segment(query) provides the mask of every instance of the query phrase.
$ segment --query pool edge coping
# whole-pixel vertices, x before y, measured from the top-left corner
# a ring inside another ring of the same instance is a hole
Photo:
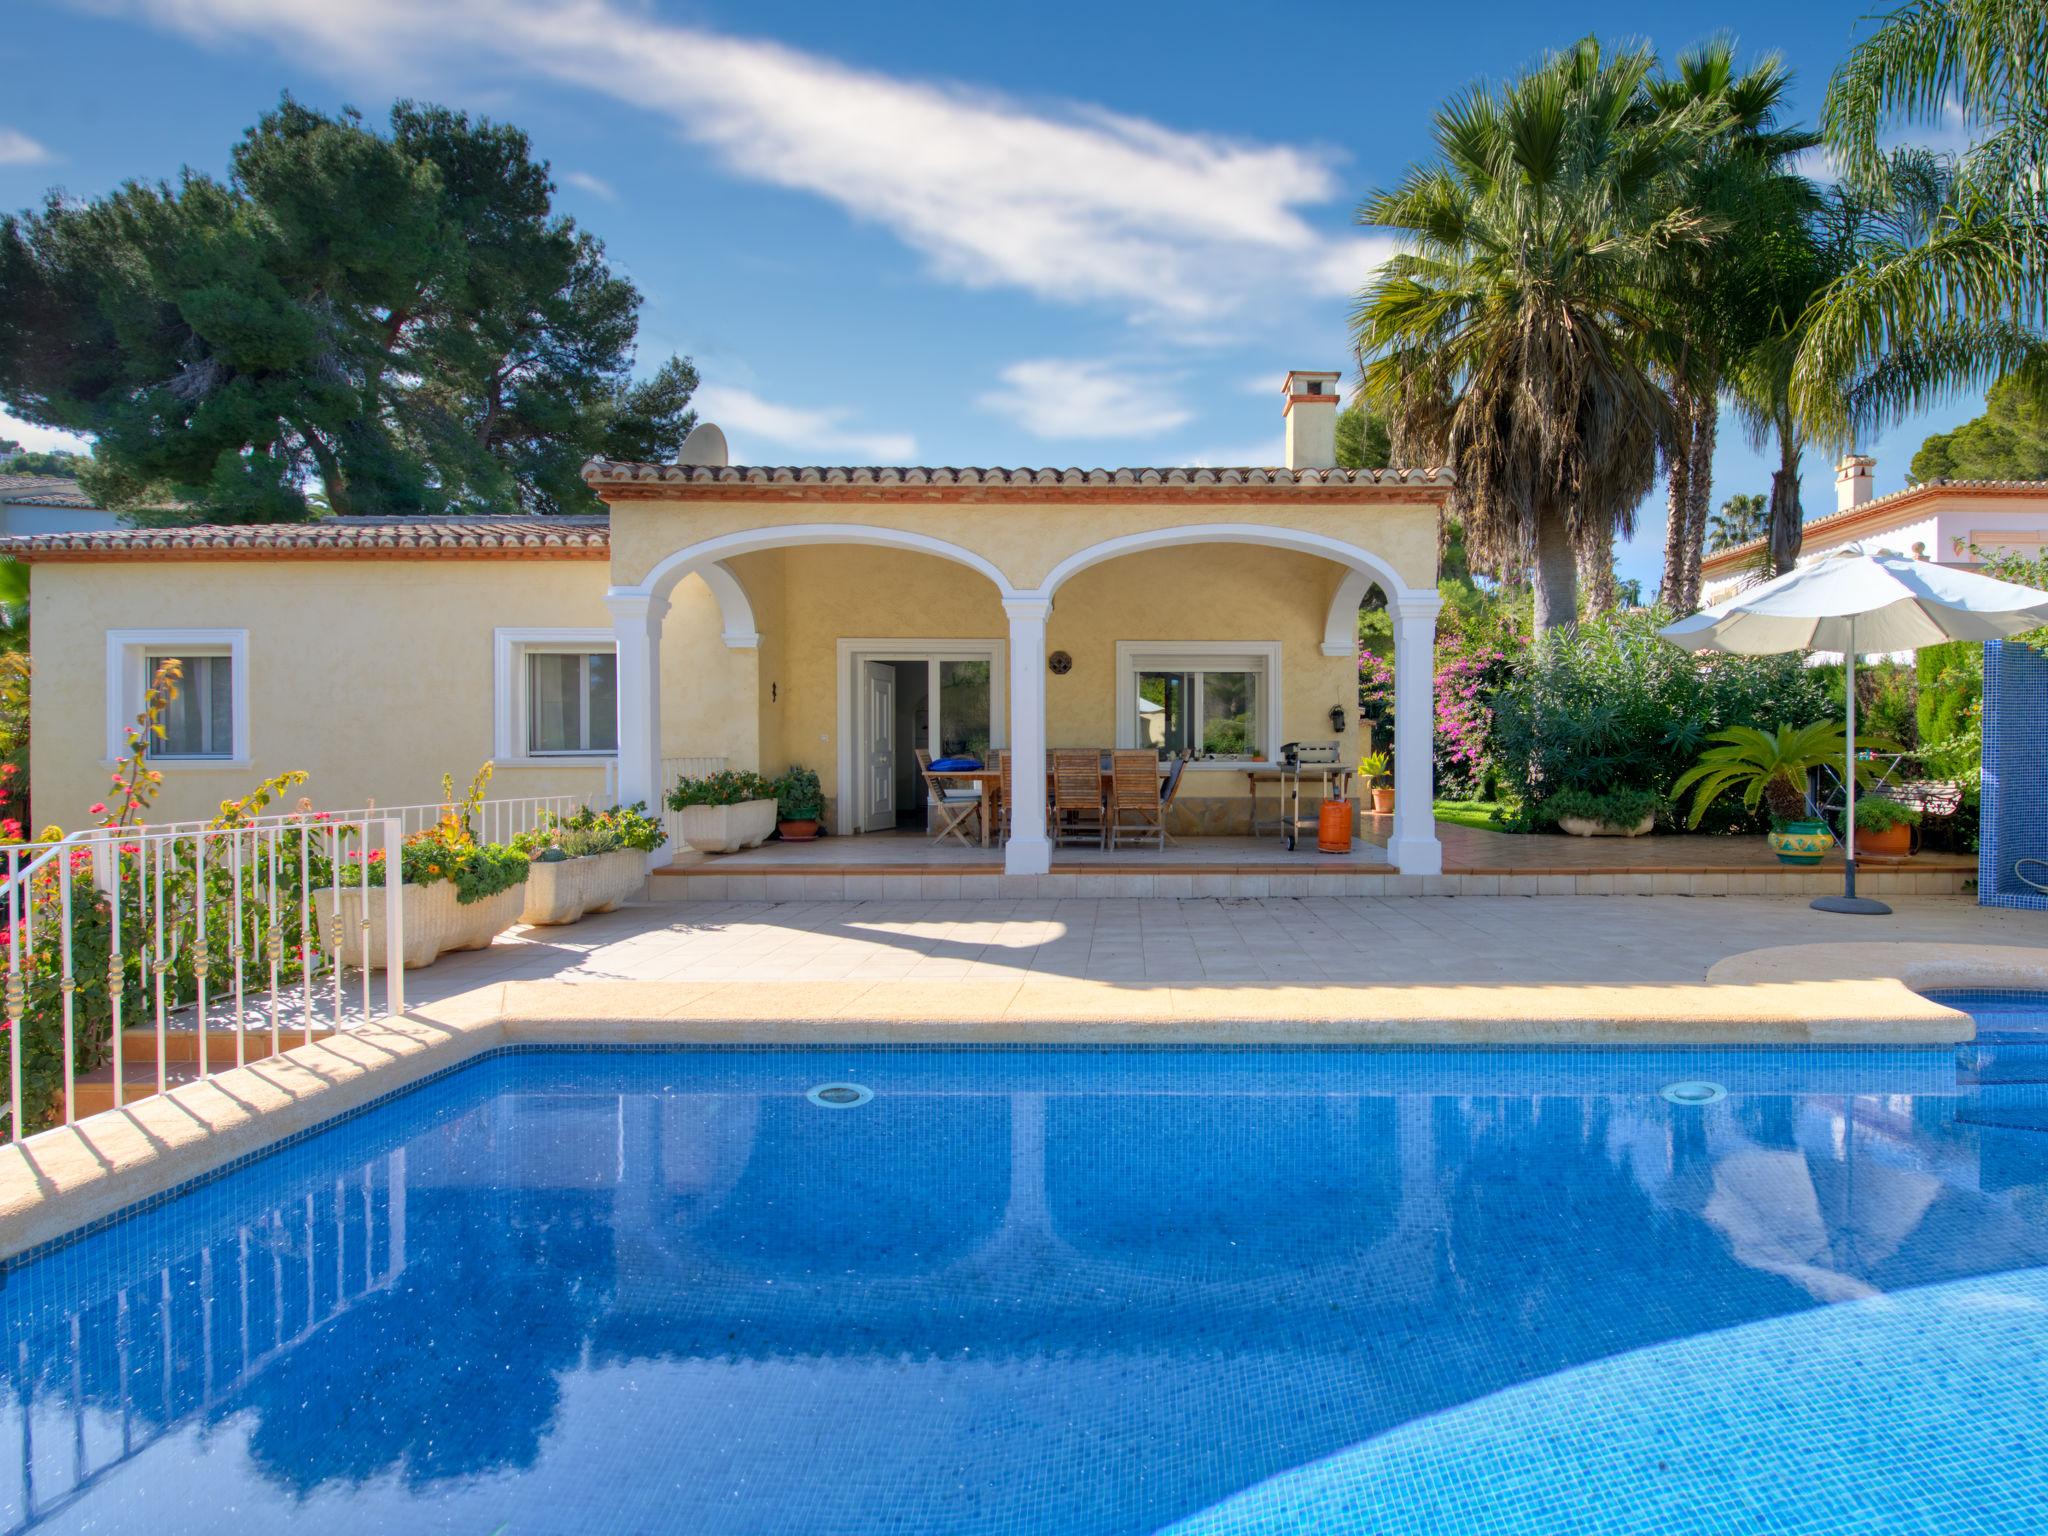
[[[1813,956],[1795,955],[1752,975],[1683,986],[1535,987],[1144,987],[1102,982],[1000,983],[1000,1011],[970,983],[497,982],[417,1010],[403,1019],[361,1027],[0,1148],[0,1272],[185,1192],[507,1046],[981,1045],[1474,1047],[1496,1049],[1955,1045],[1974,1037],[1970,1016],[1927,1000],[1903,976],[1813,976]],[[1983,985],[1985,971],[1918,958],[1909,969],[1915,986]],[[2048,988],[2048,950],[2007,951],[1995,972],[2004,986],[2021,976]],[[1985,947],[1872,945],[1888,952]],[[871,1006],[876,992],[896,1006]]]

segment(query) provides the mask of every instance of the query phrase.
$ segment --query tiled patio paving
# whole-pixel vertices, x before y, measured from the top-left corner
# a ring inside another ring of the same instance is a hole
[[[2047,934],[2037,914],[1988,909],[1950,898],[1901,899],[1891,918],[1845,919],[1813,911],[1802,901],[1761,898],[1463,898],[1452,900],[1327,897],[1302,899],[992,900],[660,904],[626,908],[561,930],[519,929],[484,951],[448,956],[407,982],[415,1005],[505,980],[789,983],[863,981],[977,983],[1064,979],[1178,988],[1274,985],[1557,986],[1700,982],[1716,961],[1757,948],[1808,943],[1888,944],[1915,940],[2033,947]]]

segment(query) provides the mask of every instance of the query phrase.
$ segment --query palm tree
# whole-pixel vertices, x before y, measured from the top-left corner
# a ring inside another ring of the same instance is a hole
[[[1438,157],[1364,203],[1360,223],[1407,232],[1406,245],[1360,294],[1352,319],[1366,399],[1390,420],[1401,463],[1426,455],[1456,472],[1458,514],[1480,559],[1504,571],[1532,565],[1537,632],[1572,624],[1577,614],[1578,553],[1631,528],[1633,510],[1653,484],[1671,407],[1653,374],[1648,341],[1659,328],[1658,296],[1672,291],[1676,253],[1708,239],[1708,222],[1682,199],[1683,169],[1708,137],[1702,113],[1645,114],[1639,106],[1655,60],[1646,48],[1607,55],[1589,38],[1502,88],[1475,87],[1438,110],[1433,125]]]
[[[1738,493],[1727,498],[1712,519],[1708,531],[1707,546],[1710,552],[1716,553],[1751,542],[1763,536],[1768,526],[1767,502],[1764,496],[1754,493]]]
[[[2007,371],[2022,371],[2035,389],[2048,388],[2048,360],[2039,333],[2048,320],[2048,9],[2037,0],[1907,0],[1852,52],[1829,82],[1822,126],[1847,183],[1873,207],[1899,215],[1815,301],[1804,320],[1792,381],[1793,407],[1809,432],[1846,445],[1857,432],[1876,430],[1962,386],[1981,387]],[[1955,113],[1983,136],[1958,158],[1886,154],[1880,138],[1893,121],[1934,122]],[[1922,199],[1938,183],[1941,197],[1931,208]]]
[[[1813,185],[1792,169],[1796,157],[1820,143],[1817,134],[1778,125],[1793,74],[1774,53],[1739,72],[1732,43],[1719,39],[1680,54],[1675,73],[1647,83],[1648,107],[1662,114],[1709,113],[1715,129],[1702,154],[1692,163],[1683,195],[1717,226],[1714,240],[1687,252],[1669,301],[1676,347],[1665,361],[1674,407],[1666,445],[1667,521],[1663,601],[1681,614],[1697,608],[1704,539],[1708,523],[1721,391],[1734,359],[1769,336],[1786,331],[1798,312],[1783,313],[1768,279],[1772,243],[1803,224],[1818,201]]]

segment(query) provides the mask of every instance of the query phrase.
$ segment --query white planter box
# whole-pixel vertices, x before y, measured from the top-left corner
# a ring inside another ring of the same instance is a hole
[[[573,924],[586,914],[609,912],[625,901],[643,893],[646,883],[646,854],[632,849],[622,849],[606,854],[578,857],[555,862],[537,861],[531,864],[520,921],[531,926]]]
[[[412,970],[430,965],[444,952],[481,948],[518,921],[525,896],[525,886],[516,886],[472,904],[459,903],[453,883],[441,881],[426,885],[404,885],[402,907],[404,927],[403,967]],[[344,965],[360,968],[365,964],[365,938],[369,969],[383,969],[386,963],[385,889],[376,886],[366,891],[348,887],[341,891],[339,945]],[[335,893],[330,889],[314,893],[322,934],[332,934],[336,916]],[[366,896],[368,929],[363,929]]]
[[[725,806],[691,806],[680,811],[682,839],[692,847],[707,853],[727,853],[758,845],[766,841],[774,830],[778,802],[772,797]]]

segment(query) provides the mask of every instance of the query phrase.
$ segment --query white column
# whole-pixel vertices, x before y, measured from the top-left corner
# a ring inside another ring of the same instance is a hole
[[[1434,693],[1433,660],[1435,624],[1442,600],[1434,592],[1398,598],[1395,603],[1395,814],[1388,856],[1403,875],[1434,875],[1442,872],[1442,850],[1435,833],[1433,808]]]
[[[1009,749],[1012,754],[1011,836],[1005,847],[1005,872],[1014,875],[1035,875],[1049,872],[1050,846],[1045,833],[1046,734],[1045,727],[1046,626],[1052,604],[1050,598],[1024,597],[1003,600],[1009,620],[1010,708]]]
[[[608,592],[605,600],[612,613],[616,648],[616,677],[618,708],[618,799],[623,805],[642,801],[658,816],[663,787],[660,783],[660,643],[668,599],[646,592],[627,589]]]

